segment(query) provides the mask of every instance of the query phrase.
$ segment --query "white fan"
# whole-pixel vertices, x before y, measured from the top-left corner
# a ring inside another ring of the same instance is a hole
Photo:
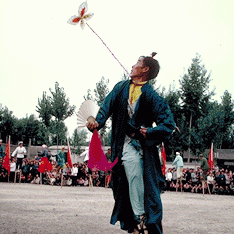
[[[77,119],[78,129],[81,128],[86,127],[86,122],[88,117],[93,116],[95,118],[99,110],[99,107],[94,101],[90,100],[85,100],[80,107],[78,112],[77,115]]]

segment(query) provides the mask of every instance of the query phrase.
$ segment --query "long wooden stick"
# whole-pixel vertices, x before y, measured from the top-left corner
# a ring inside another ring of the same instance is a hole
[[[130,76],[130,75],[123,65],[121,63],[116,57],[106,44],[98,34],[90,27],[88,23],[86,23],[87,25],[96,36],[101,40],[104,45],[109,51],[112,55],[117,61],[123,69],[124,69],[128,76]]]

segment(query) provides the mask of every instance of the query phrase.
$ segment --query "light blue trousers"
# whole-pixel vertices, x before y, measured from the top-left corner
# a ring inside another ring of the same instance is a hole
[[[131,144],[127,144],[123,152],[123,158],[122,156],[123,163],[129,186],[129,190],[130,200],[133,211],[135,215],[141,215],[145,213],[144,206],[144,192],[143,171],[143,161],[142,156],[139,151],[136,150]]]

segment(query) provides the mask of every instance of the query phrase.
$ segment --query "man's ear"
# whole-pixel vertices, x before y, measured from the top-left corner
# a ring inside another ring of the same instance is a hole
[[[149,71],[149,67],[147,66],[146,65],[143,69],[143,72],[148,72]]]

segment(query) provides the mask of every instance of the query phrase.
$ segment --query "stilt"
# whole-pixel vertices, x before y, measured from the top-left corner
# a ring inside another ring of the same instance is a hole
[[[61,169],[61,189],[63,185],[63,171]]]
[[[209,194],[211,195],[211,192],[208,184],[207,182],[207,186]]]
[[[17,170],[15,171],[14,182],[15,185],[17,179],[17,175],[19,172],[19,183],[21,183],[21,170]]]
[[[202,183],[203,195],[204,197],[204,181],[202,181]]]
[[[91,175],[89,175],[89,187],[93,187],[93,185]]]
[[[182,177],[180,177],[180,181],[181,191],[181,193],[183,189],[182,184]]]

